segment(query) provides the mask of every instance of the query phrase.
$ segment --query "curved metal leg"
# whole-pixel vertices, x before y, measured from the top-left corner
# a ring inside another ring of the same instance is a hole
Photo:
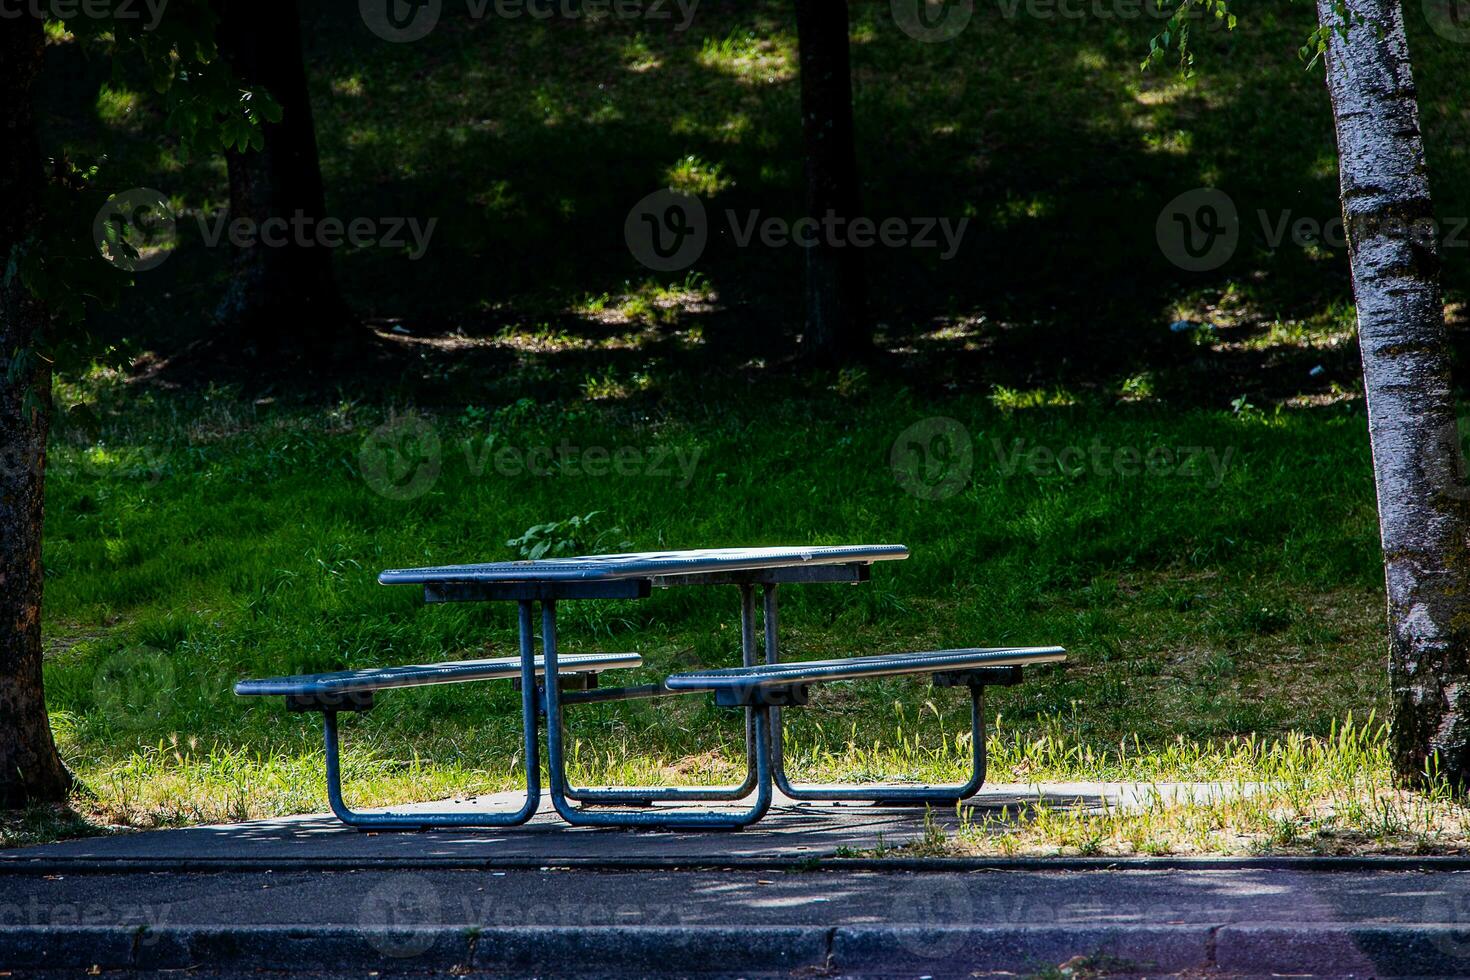
[[[339,751],[339,735],[337,713],[332,711],[323,712],[328,797],[333,814],[345,824],[361,829],[427,829],[435,827],[497,827],[523,824],[532,818],[539,808],[541,795],[538,726],[532,624],[530,602],[521,602],[520,607],[520,651],[522,674],[522,703],[526,797],[521,807],[512,813],[355,811],[346,805],[342,796]]]
[[[756,758],[757,739],[754,731],[755,723],[752,709],[747,708],[745,721],[746,773],[740,785],[721,787],[686,787],[682,786],[594,788],[566,785],[563,792],[568,799],[581,803],[649,806],[655,801],[721,802],[743,799],[756,788],[758,781]],[[743,666],[752,666],[756,664],[755,607],[752,585],[740,585],[741,595],[741,637]]]
[[[880,802],[898,805],[952,804],[974,795],[985,783],[987,763],[985,737],[983,686],[971,685],[972,770],[970,779],[960,785],[938,786],[920,784],[886,786],[882,785],[830,787],[795,786],[789,781],[784,768],[784,727],[781,708],[770,708],[770,724],[772,735],[772,767],[774,784],[786,797],[803,801],[839,801],[856,800]],[[765,585],[764,597],[765,660],[767,664],[779,663],[779,621],[775,585]]]
[[[542,651],[546,678],[545,693],[549,794],[556,811],[571,825],[584,826],[642,827],[676,829],[740,829],[764,817],[772,801],[770,758],[771,739],[767,709],[758,706],[752,710],[756,787],[756,798],[748,809],[735,812],[684,812],[651,810],[625,811],[603,810],[591,811],[571,805],[566,790],[560,692],[555,680],[557,673],[557,648],[554,600],[542,602]]]
[[[941,786],[923,784],[903,785],[861,785],[834,787],[793,786],[784,772],[783,725],[779,711],[773,709],[771,721],[773,780],[782,793],[793,799],[805,801],[841,801],[858,800],[897,805],[950,805],[974,795],[985,783],[987,766],[983,686],[971,686],[972,773],[964,784]]]

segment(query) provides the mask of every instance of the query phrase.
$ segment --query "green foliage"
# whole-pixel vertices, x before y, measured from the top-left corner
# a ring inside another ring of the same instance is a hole
[[[1307,64],[1307,68],[1311,69],[1325,56],[1331,35],[1334,31],[1345,39],[1350,29],[1369,23],[1351,8],[1345,0],[1333,0],[1332,6],[1337,22],[1329,26],[1319,25],[1309,36],[1298,52],[1299,58]],[[1374,29],[1382,29],[1377,24]]]
[[[102,47],[111,61],[111,86],[125,89],[134,72],[140,72],[151,89],[162,96],[167,129],[179,138],[184,153],[207,153],[219,148],[258,149],[263,146],[260,123],[279,121],[282,109],[267,91],[244,87],[221,59],[216,42],[219,19],[215,0],[170,0],[155,24],[147,25],[139,18],[102,18],[83,16],[64,22],[67,30]]]
[[[43,192],[41,216],[30,237],[13,248],[4,270],[7,284],[14,277],[41,302],[54,319],[68,325],[80,325],[89,303],[109,307],[116,304],[122,288],[131,283],[127,276],[99,259],[97,243],[92,238],[93,218],[107,199],[96,181],[99,169],[96,165],[82,169],[64,157],[52,161]],[[48,357],[64,359],[82,344],[82,338],[73,333],[40,338]]]
[[[515,549],[522,558],[533,560],[544,558],[562,557],[601,552],[607,548],[624,549],[632,547],[631,542],[623,540],[611,545],[608,543],[623,532],[621,528],[613,527],[598,531],[594,527],[602,512],[594,511],[585,515],[572,517],[561,521],[533,525],[519,537],[506,542],[507,546]]]
[[[1194,54],[1190,46],[1191,19],[1198,16],[1211,17],[1223,24],[1227,30],[1233,31],[1238,23],[1236,15],[1230,10],[1227,0],[1180,0],[1179,5],[1166,23],[1162,31],[1150,38],[1148,53],[1140,67],[1144,71],[1166,57],[1171,49],[1177,51],[1178,69],[1186,77],[1193,76]],[[1168,0],[1157,0],[1159,10],[1167,9]]]
[[[167,129],[177,136],[183,154],[209,152],[219,148],[256,149],[263,147],[262,124],[281,119],[281,107],[265,90],[244,88],[220,59],[214,39],[219,20],[210,0],[174,0],[163,7],[157,23],[146,26],[139,18],[82,15],[59,25],[111,60],[111,89],[124,90],[133,74],[139,72],[162,98]],[[132,281],[129,275],[99,260],[92,222],[107,200],[98,183],[101,162],[79,165],[63,154],[52,159],[39,219],[29,238],[15,245],[4,263],[6,283],[17,277],[48,312],[53,323],[78,328],[90,308],[112,308]],[[38,340],[48,359],[68,363],[76,353],[98,354],[75,329],[58,334],[53,330]],[[130,254],[130,247],[114,235],[106,240],[115,253]]]

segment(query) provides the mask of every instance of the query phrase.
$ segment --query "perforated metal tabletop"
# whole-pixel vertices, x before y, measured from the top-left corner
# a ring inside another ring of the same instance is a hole
[[[856,546],[737,548],[613,554],[521,561],[385,570],[378,575],[380,584],[532,583],[555,582],[601,582],[727,572],[744,572],[809,566],[869,564],[879,561],[907,559],[909,552],[904,545],[860,545]]]

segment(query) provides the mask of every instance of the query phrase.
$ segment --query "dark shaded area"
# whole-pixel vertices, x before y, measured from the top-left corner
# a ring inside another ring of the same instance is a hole
[[[1271,341],[1272,325],[1304,323],[1321,335],[1351,318],[1345,252],[1289,231],[1302,218],[1320,230],[1338,213],[1330,116],[1319,72],[1304,72],[1292,53],[1311,27],[1311,9],[1281,2],[1246,19],[1234,34],[1198,25],[1199,77],[1135,70],[1156,23],[1150,19],[1041,19],[1021,7],[982,7],[956,39],[930,44],[907,36],[884,2],[853,3],[855,119],[864,205],[872,218],[901,217],[936,246],[868,249],[863,262],[880,356],[873,370],[922,389],[1069,388],[1117,398],[1131,378],[1154,399],[1225,407],[1233,397],[1335,399],[1356,389],[1354,344]],[[682,31],[677,10],[670,21],[476,18],[448,3],[436,29],[421,41],[391,44],[370,32],[354,8],[303,0],[307,57],[331,215],[435,221],[422,258],[406,246],[337,250],[335,267],[352,307],[381,330],[386,353],[325,386],[453,402],[577,394],[592,379],[651,375],[649,391],[710,378],[808,383],[790,356],[802,327],[802,250],[739,245],[737,231],[754,216],[793,219],[803,213],[802,140],[791,11],[781,4],[705,1]],[[228,263],[184,220],[179,251],[100,324],[103,336],[167,356],[196,340],[220,294]],[[709,216],[709,246],[687,272],[653,273],[636,262],[623,236],[631,204],[669,182],[672,171],[692,178]],[[1441,214],[1464,212],[1464,119],[1453,107],[1467,52],[1415,23],[1416,58]],[[220,205],[225,182],[218,161],[176,162],[151,125],[120,123],[105,138],[119,186],[163,183],[206,212]],[[1219,267],[1189,272],[1168,259],[1156,225],[1170,201],[1201,186],[1225,190],[1239,214],[1239,245]],[[49,51],[55,113],[52,137],[83,151],[98,65],[66,45]],[[271,379],[224,362],[171,371],[155,357],[142,363],[144,375],[172,383],[230,382],[290,392],[290,377]],[[1446,249],[1450,297],[1465,293],[1467,249]],[[928,219],[970,219],[951,258]],[[627,315],[626,297],[662,287],[650,310]],[[1216,329],[1170,332],[1181,317]]]

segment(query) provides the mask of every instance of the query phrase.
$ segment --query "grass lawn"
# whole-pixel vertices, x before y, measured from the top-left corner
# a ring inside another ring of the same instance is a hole
[[[1107,852],[1454,848],[1465,838],[1457,806],[1391,791],[1380,724],[1387,691],[1381,566],[1345,255],[1322,242],[1273,242],[1280,221],[1337,214],[1331,122],[1322,81],[1295,60],[1312,7],[1278,1],[1247,13],[1235,34],[1200,30],[1198,76],[1137,72],[1153,21],[1018,17],[984,4],[956,42],[922,45],[896,31],[887,2],[854,1],[855,106],[866,206],[871,215],[971,217],[972,229],[952,262],[915,249],[869,256],[882,366],[818,375],[788,362],[800,326],[800,252],[739,247],[718,233],[692,270],[654,276],[629,255],[622,228],[632,202],[667,184],[698,194],[712,213],[796,215],[802,206],[793,26],[782,3],[705,0],[687,32],[635,21],[474,20],[453,3],[433,36],[409,45],[381,42],[342,6],[306,1],[308,63],[331,214],[438,219],[424,259],[382,249],[343,250],[336,259],[345,294],[396,354],[385,367],[311,391],[222,369],[178,388],[128,383],[103,370],[65,379],[49,477],[45,676],[61,751],[82,778],[81,826],[38,813],[0,828],[0,841],[19,842],[106,825],[156,826],[324,809],[318,725],[273,703],[244,703],[229,692],[239,677],[511,653],[512,607],[422,606],[413,590],[376,586],[379,568],[517,557],[508,541],[551,521],[553,542],[576,550],[901,541],[914,553],[861,587],[791,587],[782,603],[789,654],[813,657],[956,645],[1065,644],[1072,658],[991,699],[992,779],[1213,779],[1275,782],[1271,798],[1099,819],[1044,813],[1025,831],[976,827],[934,848]],[[504,788],[516,782],[516,694],[505,683],[392,694],[367,718],[349,720],[351,795],[364,805]],[[955,778],[967,757],[959,696],[900,680],[821,689],[794,726],[791,760],[804,776]],[[215,214],[227,195],[221,160],[179,157],[146,93],[96,90],[107,65],[59,36],[48,51],[47,141],[86,161],[106,152],[103,180],[161,188],[191,217]],[[740,719],[692,698],[584,709],[575,724],[575,765],[584,780],[727,780],[739,762]],[[632,681],[738,661],[734,591],[681,589],[629,603],[566,603],[561,621],[567,650],[634,649],[648,664]],[[183,219],[177,252],[92,327],[150,372],[205,331],[229,260]],[[1452,218],[1470,207],[1463,86],[1470,50],[1409,19],[1439,213]],[[1241,246],[1220,269],[1190,274],[1169,265],[1154,236],[1161,207],[1202,185],[1225,189],[1242,215]],[[891,450],[912,427],[959,432],[972,453],[917,484],[892,473]],[[437,441],[437,472],[384,468],[384,428]],[[1455,314],[1470,283],[1470,248],[1447,248],[1444,274]],[[543,476],[495,461],[564,447],[576,447]],[[638,462],[602,478],[584,475],[599,449]]]
[[[534,524],[601,513],[548,536],[571,550],[792,543],[905,542],[913,558],[877,568],[869,585],[789,587],[782,616],[789,656],[812,657],[972,644],[1065,644],[1070,663],[1031,671],[1027,683],[992,698],[992,780],[1259,778],[1272,741],[1327,738],[1351,711],[1360,721],[1385,703],[1380,580],[1364,419],[1354,403],[1320,410],[1178,411],[1151,405],[1011,407],[1012,397],[926,397],[853,379],[803,394],[702,389],[695,400],[518,401],[498,410],[392,416],[355,403],[317,411],[256,405],[227,393],[141,396],[93,386],[101,430],[61,437],[53,458],[48,539],[47,685],[62,751],[87,786],[83,807],[109,823],[152,826],[323,809],[318,725],[273,703],[239,700],[229,690],[239,677],[513,653],[513,606],[422,606],[415,590],[377,586],[380,567],[518,557],[507,542]],[[350,725],[352,795],[366,804],[512,787],[518,717],[510,684],[399,692]],[[822,688],[795,726],[794,766],[809,777],[954,778],[966,760],[961,699],[911,680]],[[740,762],[738,717],[692,698],[583,709],[574,728],[577,771],[588,780],[727,779]],[[565,603],[562,640],[568,650],[634,649],[648,662],[630,681],[739,661],[734,589],[662,590],[646,601]],[[941,500],[890,467],[892,445],[908,427],[942,416],[963,427],[974,457],[939,473],[955,493]],[[437,476],[386,483],[375,453],[384,423],[432,431],[439,443]],[[592,479],[578,469],[594,448],[637,450],[642,470]],[[488,446],[500,460],[563,444],[576,448],[542,477],[483,459]],[[1356,735],[1362,772],[1383,775],[1382,737]]]

